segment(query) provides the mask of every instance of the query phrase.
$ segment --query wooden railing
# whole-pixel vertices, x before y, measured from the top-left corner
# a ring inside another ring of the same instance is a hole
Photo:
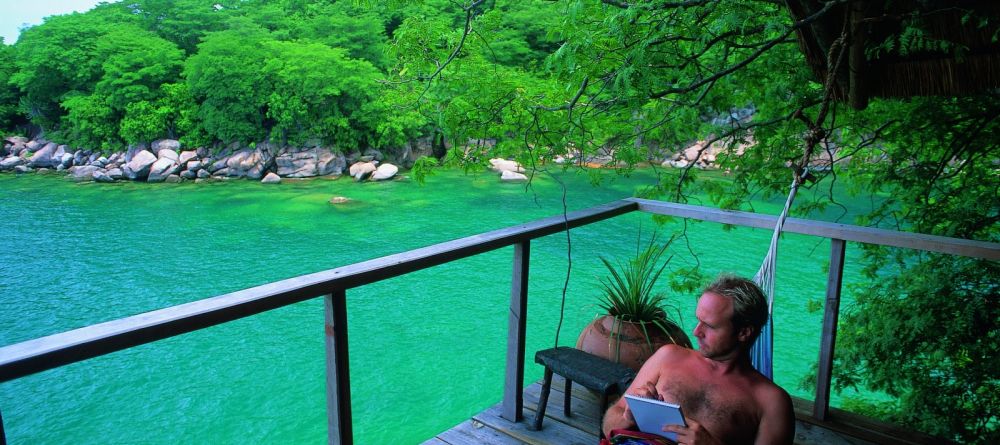
[[[777,217],[749,213],[639,199],[625,199],[587,209],[523,224],[312,274],[300,276],[231,293],[60,333],[0,348],[0,383],[87,359],[235,320],[313,298],[324,297],[326,344],[328,423],[328,439],[331,444],[353,444],[347,340],[347,290],[353,288],[512,245],[514,249],[503,406],[503,417],[514,422],[521,420],[530,240],[638,210],[651,213],[757,228],[773,228]],[[814,414],[817,419],[824,419],[829,409],[829,392],[846,241],[886,245],[994,260],[1000,260],[1000,244],[932,236],[789,218],[783,227],[786,232],[830,238],[832,250],[822,337]],[[0,445],[7,444],[0,415]]]

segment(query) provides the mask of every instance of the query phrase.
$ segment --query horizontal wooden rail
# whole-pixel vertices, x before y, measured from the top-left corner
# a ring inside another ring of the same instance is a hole
[[[22,342],[0,348],[0,383],[68,364],[234,320],[350,288],[383,280],[518,243],[638,210],[635,202],[621,200],[586,209],[535,221],[324,271],[292,278],[222,295]]]
[[[843,224],[792,218],[787,218],[782,228],[783,232],[809,235],[872,244],[915,249],[997,261],[1000,260],[1000,244],[991,242],[968,240],[938,236],[865,227]],[[712,222],[773,230],[777,220],[775,216],[739,211],[725,210],[636,198],[630,198],[626,200],[638,203],[640,211],[657,214],[702,220]]]

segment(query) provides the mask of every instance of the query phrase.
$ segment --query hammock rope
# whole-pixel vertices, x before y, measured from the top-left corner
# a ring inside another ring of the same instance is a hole
[[[763,290],[768,302],[768,320],[762,328],[761,332],[751,349],[751,359],[754,367],[769,379],[773,380],[773,314],[774,287],[776,268],[777,249],[779,237],[802,178],[806,177],[808,172],[804,171],[802,176],[796,175],[793,179],[788,197],[782,211],[779,216],[773,232],[769,248],[759,270],[752,280]]]

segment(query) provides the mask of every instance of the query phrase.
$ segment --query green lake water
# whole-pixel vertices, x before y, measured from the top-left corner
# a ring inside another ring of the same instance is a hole
[[[653,173],[643,170],[627,178],[608,174],[600,188],[591,186],[587,175],[539,176],[530,187],[499,183],[495,175],[441,171],[421,186],[408,180],[374,183],[322,179],[267,185],[245,180],[202,184],[75,184],[54,176],[0,174],[0,346],[433,244],[562,213],[562,181],[569,211],[628,197],[652,181]],[[323,443],[326,438],[323,300],[314,299],[277,310],[0,384],[0,411],[10,444]],[[503,249],[348,291],[350,374],[356,443],[419,443],[501,401],[513,248]],[[779,250],[775,311],[775,380],[798,397],[813,397],[798,385],[817,360],[822,312],[807,312],[808,301],[823,301],[830,243],[816,238],[786,234]],[[572,270],[560,343],[568,346],[598,311],[594,304],[598,276],[603,272],[597,255],[623,256],[634,250],[637,233],[654,227],[651,216],[637,212],[571,231]],[[564,232],[532,242],[525,381],[539,380],[542,370],[529,359],[535,350],[553,346],[567,264],[567,239]],[[701,270],[711,276],[723,270],[753,276],[768,246],[770,231],[741,228],[727,231],[714,223],[689,223],[689,243],[674,245],[674,267],[693,265],[688,249],[697,252]],[[685,330],[693,329],[696,293],[672,295]],[[757,203],[755,211],[777,214],[780,202]],[[327,203],[335,195],[354,199],[344,206]],[[856,271],[849,265],[848,282]]]

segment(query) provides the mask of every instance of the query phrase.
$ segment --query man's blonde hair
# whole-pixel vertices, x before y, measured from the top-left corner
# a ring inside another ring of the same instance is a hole
[[[732,323],[737,330],[746,326],[752,327],[754,331],[748,343],[752,344],[757,338],[768,319],[769,314],[767,299],[760,287],[751,280],[730,274],[722,274],[706,287],[703,293],[711,293],[731,299],[733,303],[733,310]]]

